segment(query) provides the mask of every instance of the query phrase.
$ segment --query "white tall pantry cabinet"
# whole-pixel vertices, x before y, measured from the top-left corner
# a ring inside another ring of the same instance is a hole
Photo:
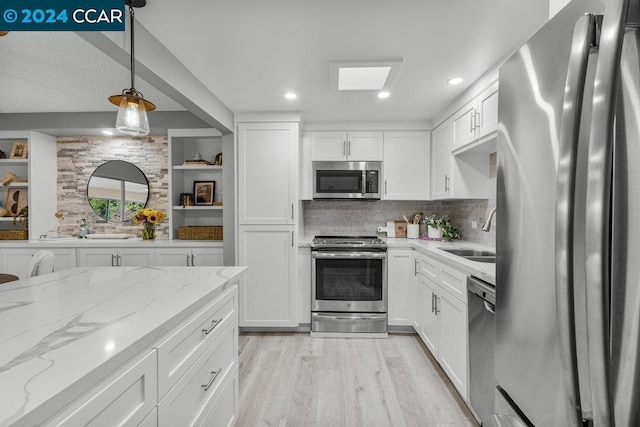
[[[298,168],[299,123],[295,122],[277,122],[255,123],[238,123],[236,130],[237,152],[237,181],[238,233],[237,243],[238,263],[249,267],[246,275],[240,282],[240,326],[245,328],[258,327],[294,327],[298,326],[296,296],[297,270]]]

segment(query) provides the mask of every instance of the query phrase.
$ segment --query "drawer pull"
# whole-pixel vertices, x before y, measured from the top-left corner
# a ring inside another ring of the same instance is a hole
[[[222,320],[223,319],[219,319],[217,320],[212,320],[211,326],[207,329],[202,329],[202,333],[203,331],[205,335],[207,335],[212,332],[215,328]]]
[[[219,370],[215,371],[211,371],[211,374],[212,376],[207,384],[204,384],[201,386],[205,392],[209,390],[209,389],[212,385],[219,374],[221,373],[222,369],[221,367]]]

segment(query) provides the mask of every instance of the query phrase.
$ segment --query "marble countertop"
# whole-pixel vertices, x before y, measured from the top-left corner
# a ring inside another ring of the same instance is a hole
[[[93,267],[78,268],[0,285],[0,426],[10,425],[19,419],[20,425],[38,425],[127,361],[148,347],[160,337],[232,285],[246,271],[245,267]]]
[[[54,239],[14,241],[0,241],[0,248],[7,247],[18,247],[25,246],[43,248],[84,248],[123,247],[157,248],[170,247],[183,247],[187,248],[204,247],[218,247],[223,248],[223,241],[201,240],[191,240],[165,239],[143,240],[140,238],[116,239],[91,239],[69,238],[62,238],[60,239]]]
[[[386,241],[389,249],[412,249],[428,255],[439,261],[444,263],[465,273],[476,277],[495,285],[495,277],[496,263],[482,263],[468,260],[459,256],[451,254],[438,248],[468,248],[491,251],[495,252],[495,247],[492,247],[468,241],[457,240],[449,242],[401,238],[385,238],[381,238]],[[310,247],[313,236],[302,236],[299,240],[298,247],[303,248]]]

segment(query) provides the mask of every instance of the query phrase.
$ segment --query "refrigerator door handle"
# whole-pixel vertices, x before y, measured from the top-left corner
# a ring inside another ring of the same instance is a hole
[[[610,300],[610,237],[611,197],[614,123],[620,74],[620,63],[622,43],[629,4],[629,0],[612,0],[606,4],[595,76],[592,113],[592,121],[589,134],[588,173],[586,201],[586,287],[589,364],[594,425],[601,426],[615,425],[611,391],[610,334],[609,330],[610,318],[609,304]]]
[[[573,220],[574,210],[577,152],[584,89],[590,50],[594,42],[594,29],[595,15],[587,14],[578,19],[575,24],[567,72],[560,133],[557,180],[555,257],[556,261],[556,311],[558,319],[558,329],[560,356],[564,372],[564,393],[568,408],[573,408],[571,425],[581,425],[582,417],[575,328],[575,317],[573,277]]]

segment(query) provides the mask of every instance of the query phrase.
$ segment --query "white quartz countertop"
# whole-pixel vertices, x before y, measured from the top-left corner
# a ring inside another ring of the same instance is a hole
[[[0,285],[0,426],[13,425],[37,425],[71,402],[114,370],[149,346],[161,336],[232,285],[245,271],[246,267],[94,267],[73,269]]]
[[[140,238],[116,239],[98,239],[62,238],[60,239],[51,239],[23,241],[0,241],[0,248],[7,247],[19,247],[23,246],[27,247],[48,248],[84,248],[121,247],[156,248],[171,247],[187,248],[204,247],[223,247],[223,241],[203,240],[189,240],[165,239],[143,240]]]

